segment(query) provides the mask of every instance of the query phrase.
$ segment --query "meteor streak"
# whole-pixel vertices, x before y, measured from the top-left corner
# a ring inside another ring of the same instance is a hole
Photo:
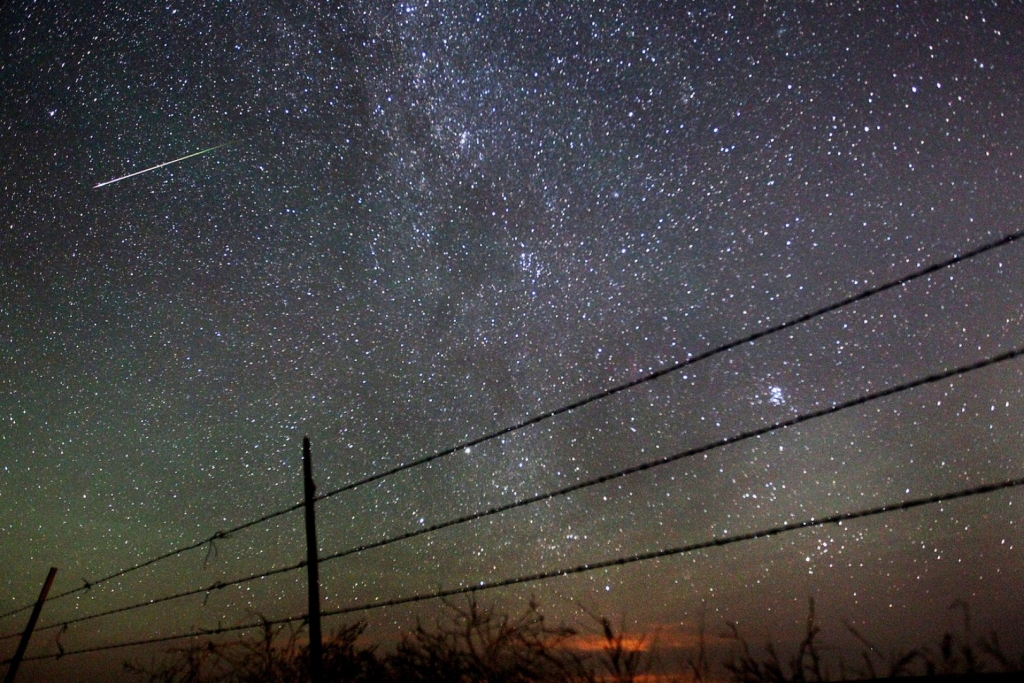
[[[108,185],[167,166],[198,156],[208,153],[225,146],[232,144],[237,141],[231,141],[196,152],[191,154],[138,171],[107,181],[96,184],[93,189],[96,189]]]

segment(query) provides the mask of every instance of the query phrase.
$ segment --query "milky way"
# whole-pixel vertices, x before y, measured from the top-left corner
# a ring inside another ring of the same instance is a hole
[[[0,540],[0,613],[31,602],[51,565],[59,593],[289,505],[301,498],[301,437],[310,434],[319,490],[329,490],[530,418],[856,294],[1024,228],[1024,5],[1018,2],[922,3],[502,2],[321,2],[7,3],[0,9]],[[1024,365],[1010,361],[548,501],[322,565],[325,610],[631,555],[1023,476]],[[576,483],[1024,346],[1024,246],[1014,243],[576,410],[323,501],[317,508],[324,555]],[[968,604],[978,632],[999,628],[1012,645],[1024,576],[1021,491],[1012,490],[736,545],[490,592],[479,597],[516,610],[534,594],[555,618],[586,619],[579,606],[623,619],[629,629],[693,632],[702,613],[713,630],[732,620],[757,640],[797,638],[810,596],[838,644],[847,620],[873,639],[913,647],[960,623],[954,599]],[[303,560],[302,520],[295,512],[45,607],[41,626]],[[304,574],[292,573],[36,635],[30,655],[69,649],[303,613]],[[82,680],[133,655],[124,649],[103,658],[27,663],[21,675]],[[369,633],[386,641],[437,604],[368,611]],[[237,143],[94,191],[96,181],[228,141]],[[2,634],[22,628],[22,613],[0,623]]]

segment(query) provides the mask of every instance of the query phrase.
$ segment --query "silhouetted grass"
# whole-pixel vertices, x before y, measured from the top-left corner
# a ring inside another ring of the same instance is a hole
[[[840,656],[835,663],[835,675],[825,663],[819,636],[821,631],[815,619],[814,599],[810,600],[804,636],[795,653],[785,661],[772,643],[766,643],[764,655],[755,657],[748,642],[733,624],[728,624],[729,636],[737,646],[732,658],[722,663],[733,683],[805,683],[826,681],[947,675],[969,675],[987,673],[1024,671],[1024,656],[1012,657],[1005,652],[994,632],[982,637],[975,637],[972,631],[967,604],[957,601],[951,607],[964,610],[963,633],[945,632],[937,647],[922,646],[913,649],[884,651],[866,638],[849,623],[846,628],[863,646],[857,663],[849,666]]]
[[[711,663],[703,617],[700,622],[696,646],[678,663],[676,674],[654,673],[655,636],[629,636],[604,617],[588,613],[596,627],[586,633],[565,625],[549,623],[533,600],[518,616],[499,613],[471,598],[462,603],[446,602],[447,614],[430,625],[419,622],[390,653],[359,643],[366,626],[363,621],[340,627],[324,640],[324,680],[333,683],[635,683],[704,683],[715,679],[741,683],[807,683],[868,678],[962,674],[1024,670],[1024,657],[1007,655],[994,632],[980,638],[972,634],[969,611],[963,603],[953,603],[963,614],[963,633],[946,632],[936,647],[924,646],[906,651],[883,651],[849,624],[845,628],[863,646],[857,661],[850,665],[826,651],[811,599],[803,638],[792,653],[784,656],[771,641],[758,653],[734,624],[726,624],[725,641],[731,644],[722,661]],[[227,641],[211,641],[168,650],[164,659],[146,666],[126,662],[126,670],[146,683],[303,683],[309,680],[307,668],[308,652],[304,627],[275,626],[265,621],[260,636]]]

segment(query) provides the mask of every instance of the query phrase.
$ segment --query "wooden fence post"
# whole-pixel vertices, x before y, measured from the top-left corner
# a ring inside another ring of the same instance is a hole
[[[29,621],[25,630],[22,635],[19,645],[11,662],[5,678],[5,683],[13,683],[14,680],[41,611],[53,582],[57,569],[56,567],[51,567],[30,617]]]
[[[315,511],[315,485],[313,481],[309,436],[305,436],[303,442],[303,462],[307,556],[309,636],[310,637],[309,656],[310,675],[312,683],[322,683],[322,644],[318,565],[318,546],[316,536]]]

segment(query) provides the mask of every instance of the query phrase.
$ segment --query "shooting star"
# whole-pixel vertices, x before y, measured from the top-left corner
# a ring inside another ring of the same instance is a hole
[[[139,175],[146,173],[195,157],[206,154],[218,149],[235,143],[238,140],[235,140],[212,147],[166,162],[107,181],[96,184],[93,189],[96,189],[108,185]]]

